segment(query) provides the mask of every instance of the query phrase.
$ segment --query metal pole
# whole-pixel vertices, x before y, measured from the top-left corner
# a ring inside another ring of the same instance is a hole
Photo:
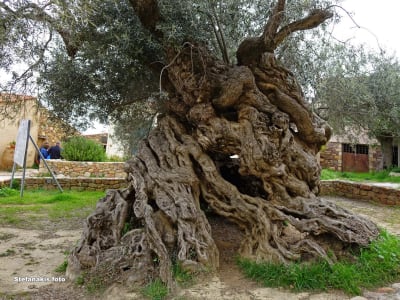
[[[51,174],[53,179],[56,183],[60,192],[63,192],[63,190],[51,169],[48,165],[45,159],[40,151],[39,147],[37,146],[35,142],[31,136],[30,134],[29,136],[30,140],[31,140],[35,147],[37,151],[38,151],[40,156],[48,170]]]
[[[16,168],[16,164],[14,161],[13,166],[12,173],[10,183],[10,188],[12,188],[14,177],[15,172]]]

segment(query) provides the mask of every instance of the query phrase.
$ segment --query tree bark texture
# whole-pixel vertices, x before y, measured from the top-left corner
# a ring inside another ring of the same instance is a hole
[[[258,261],[287,262],[300,260],[325,259],[330,262],[348,253],[351,248],[368,245],[378,234],[377,226],[368,220],[318,198],[320,169],[316,156],[321,146],[327,142],[331,134],[329,126],[308,109],[302,92],[292,73],[277,62],[273,52],[286,29],[278,30],[278,26],[272,22],[261,37],[245,40],[238,49],[238,66],[229,66],[211,56],[205,47],[187,43],[178,52],[171,50],[167,54],[171,61],[164,73],[170,85],[167,111],[146,139],[142,141],[137,154],[126,163],[128,185],[127,189],[110,191],[97,205],[95,212],[87,218],[82,238],[69,257],[68,276],[73,277],[86,270],[101,271],[113,280],[144,281],[153,276],[159,277],[170,286],[174,284],[171,269],[173,264],[180,264],[183,269],[193,271],[218,268],[220,254],[213,238],[206,212],[210,210],[237,224],[244,236],[239,249],[239,255]],[[327,14],[316,12],[298,23],[301,28],[308,26],[311,17],[316,18],[315,26],[327,18]],[[284,9],[284,1],[278,1],[276,11]]]

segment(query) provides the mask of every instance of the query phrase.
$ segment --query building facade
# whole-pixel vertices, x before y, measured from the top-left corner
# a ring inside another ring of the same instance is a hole
[[[330,169],[335,171],[348,172],[366,172],[382,170],[383,166],[382,159],[382,152],[379,142],[375,139],[371,139],[365,134],[359,134],[358,136],[350,138],[349,137],[336,135],[332,137],[330,141],[323,148],[320,152],[320,163],[322,168]],[[396,141],[393,145],[392,149],[393,153],[393,159],[392,164],[395,166],[399,166],[399,160],[400,154],[398,145],[400,144]]]
[[[14,144],[17,137],[20,121],[24,119],[31,120],[30,135],[40,148],[44,141],[49,141],[50,145],[54,145],[56,141],[64,140],[66,137],[81,134],[76,129],[63,121],[54,117],[50,112],[39,104],[36,98],[30,96],[22,95],[6,94],[2,93],[0,97],[0,170],[9,170],[12,166],[13,162]],[[28,145],[27,162],[27,166],[30,167],[35,163],[35,159],[37,155],[37,151],[30,141]]]

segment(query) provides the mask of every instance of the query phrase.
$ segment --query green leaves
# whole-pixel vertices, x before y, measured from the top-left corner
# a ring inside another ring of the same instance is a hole
[[[73,137],[64,143],[64,147],[61,154],[66,159],[72,161],[93,161],[102,162],[106,160],[106,155],[102,145],[99,144],[94,141],[86,139],[86,138],[78,136],[79,137]]]

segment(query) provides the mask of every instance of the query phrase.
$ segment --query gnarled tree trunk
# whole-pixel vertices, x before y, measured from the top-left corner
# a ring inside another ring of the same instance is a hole
[[[130,281],[144,280],[150,276],[158,276],[169,285],[173,284],[171,269],[172,263],[178,263],[187,270],[200,270],[204,268],[218,268],[219,252],[211,234],[211,229],[203,208],[205,207],[237,224],[244,234],[239,251],[241,256],[260,261],[288,262],[301,259],[323,258],[330,261],[345,254],[349,247],[366,245],[379,234],[375,224],[346,210],[318,198],[320,169],[315,155],[330,136],[330,128],[307,108],[302,91],[291,73],[276,61],[273,52],[279,44],[290,32],[315,27],[331,15],[326,11],[314,11],[307,17],[278,30],[285,1],[279,1],[261,37],[246,40],[241,44],[237,53],[239,65],[229,66],[211,56],[204,46],[187,43],[178,53],[171,50],[167,53],[171,63],[164,72],[164,81],[168,82],[169,98],[167,102],[167,112],[140,146],[137,155],[127,162],[128,186],[125,190],[110,191],[97,205],[95,212],[88,217],[82,239],[69,258],[68,275],[73,276],[84,270],[107,271],[111,278],[124,278]],[[133,4],[144,25],[157,34],[154,24],[141,19],[160,15],[139,9],[144,2],[150,5],[154,1],[141,1]],[[328,257],[327,250],[334,254]]]

